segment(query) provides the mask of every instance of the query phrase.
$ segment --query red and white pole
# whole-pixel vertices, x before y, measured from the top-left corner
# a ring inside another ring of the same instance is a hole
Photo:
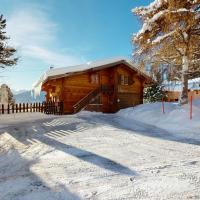
[[[191,94],[190,101],[190,120],[192,120],[193,114],[193,96]]]
[[[164,100],[164,96],[162,99],[162,111],[164,115],[165,113]]]

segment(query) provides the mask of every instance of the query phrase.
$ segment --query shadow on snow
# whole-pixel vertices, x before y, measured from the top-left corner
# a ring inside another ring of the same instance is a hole
[[[37,159],[32,161],[27,160],[21,157],[20,153],[17,150],[13,149],[8,152],[10,153],[5,153],[0,155],[0,200],[17,199],[21,200],[26,199],[38,199],[59,200],[64,199],[75,200],[81,200],[78,196],[72,193],[62,184],[56,183],[56,189],[49,187],[48,184],[44,182],[41,178],[31,171],[31,166],[37,163]]]
[[[22,124],[23,128],[18,128],[13,126],[9,127],[4,130],[20,142],[26,145],[39,141],[52,147],[58,150],[62,151],[79,159],[97,166],[102,168],[113,172],[132,176],[137,174],[136,172],[121,164],[110,159],[92,152],[70,145],[64,143],[60,141],[56,140],[56,138],[62,137],[67,135],[72,134],[86,130],[90,129],[91,127],[98,126],[98,123],[86,122],[84,119],[76,118],[77,121],[69,123],[66,120],[70,121],[70,117],[67,119],[65,118],[55,119],[52,121],[47,120],[44,122],[38,128],[37,124],[30,123]],[[19,123],[18,126],[19,127]]]

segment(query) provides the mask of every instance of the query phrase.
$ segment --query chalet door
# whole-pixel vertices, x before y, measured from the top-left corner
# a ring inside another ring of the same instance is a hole
[[[100,81],[100,83],[102,87],[102,96],[101,94],[102,108],[103,112],[112,112],[113,108],[114,101],[113,96],[113,89],[114,81],[113,70],[109,69],[106,70],[101,72]]]

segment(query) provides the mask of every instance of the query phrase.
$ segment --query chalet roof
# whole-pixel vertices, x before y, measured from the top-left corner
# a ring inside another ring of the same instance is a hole
[[[92,71],[96,71],[102,69],[108,68],[118,64],[124,64],[130,68],[135,71],[146,79],[149,80],[151,80],[151,78],[146,74],[135,67],[133,65],[131,62],[124,58],[113,58],[111,59],[101,60],[93,62],[89,62],[85,64],[73,66],[64,67],[60,68],[54,68],[50,69],[44,73],[40,79],[34,84],[33,85],[33,89],[35,94],[38,94],[40,91],[42,86],[46,81],[63,77],[71,76],[72,75],[85,72],[89,70]]]

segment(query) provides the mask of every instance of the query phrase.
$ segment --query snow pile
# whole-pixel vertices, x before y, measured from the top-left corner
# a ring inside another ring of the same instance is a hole
[[[163,114],[162,109],[162,103],[157,103],[140,105],[136,107],[132,108],[130,108],[119,111],[117,115],[123,119],[125,118],[129,124],[131,120],[134,121],[134,120],[139,121],[146,124],[155,126],[165,130],[169,132],[172,132],[177,134],[186,134],[186,137],[196,137],[200,138],[200,122],[199,124],[200,116],[200,100],[196,100],[194,101],[193,110],[193,118],[194,119],[190,120],[190,107],[189,105],[181,106],[176,103],[165,103],[165,114]]]

